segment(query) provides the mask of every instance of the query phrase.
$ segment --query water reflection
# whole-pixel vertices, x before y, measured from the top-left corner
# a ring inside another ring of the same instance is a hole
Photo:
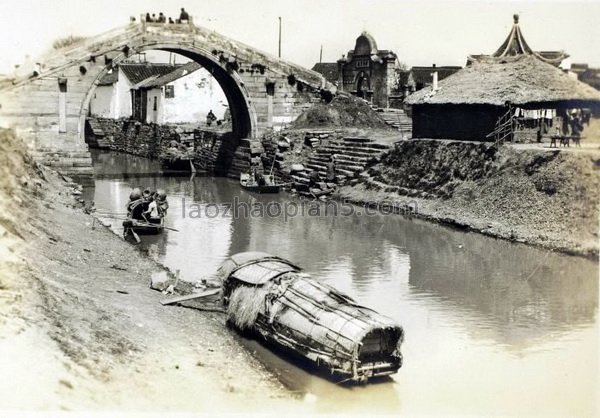
[[[179,230],[154,237],[143,237],[142,247],[160,262],[173,269],[179,269],[184,280],[194,281],[211,274],[227,256],[240,251],[261,250],[290,259],[311,273],[377,310],[396,319],[404,326],[407,338],[404,347],[405,365],[391,383],[347,390],[342,390],[274,356],[255,342],[244,341],[262,360],[280,373],[294,389],[314,395],[316,410],[335,413],[334,405],[343,404],[358,410],[366,404],[350,400],[378,397],[386,411],[415,413],[451,412],[449,405],[455,405],[458,412],[511,414],[516,413],[576,414],[593,410],[596,400],[597,341],[598,265],[592,261],[459,231],[417,220],[407,220],[397,216],[332,216],[262,217],[234,218],[230,213],[225,216],[192,218],[189,211],[193,203],[205,209],[207,205],[231,203],[236,197],[242,202],[287,203],[289,195],[254,195],[241,190],[235,181],[222,178],[161,177],[156,163],[134,157],[108,153],[95,156],[96,183],[86,194],[102,209],[122,212],[132,186],[164,188],[169,196],[170,207],[166,224]],[[526,403],[520,396],[525,391],[548,401]],[[521,379],[518,386],[514,382],[517,375]]]

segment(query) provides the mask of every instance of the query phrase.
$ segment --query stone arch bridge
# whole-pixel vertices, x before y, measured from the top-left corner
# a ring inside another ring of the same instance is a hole
[[[180,24],[148,23],[143,21],[130,24],[52,52],[41,58],[35,66],[21,69],[19,75],[9,79],[0,79],[0,126],[13,129],[26,141],[35,157],[41,162],[71,174],[91,174],[91,161],[84,137],[85,121],[94,91],[100,80],[111,68],[133,54],[149,50],[160,50],[174,52],[194,60],[210,71],[221,86],[228,100],[231,112],[234,138],[256,139],[269,128],[283,125],[292,121],[311,104],[316,92],[334,89],[320,74],[283,60],[207,29],[196,26],[191,22]]]

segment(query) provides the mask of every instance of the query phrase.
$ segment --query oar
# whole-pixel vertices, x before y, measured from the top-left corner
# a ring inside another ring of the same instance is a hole
[[[131,227],[127,227],[127,228],[125,231],[125,233],[130,232],[138,245],[141,241],[141,240],[139,236]]]
[[[137,243],[140,243],[141,241],[141,240],[138,234],[132,229],[131,230],[132,234]]]
[[[154,224],[146,222],[136,222],[136,224],[134,225],[141,226],[145,226],[158,228],[162,228],[170,230],[177,232],[179,232],[179,230],[162,225]]]

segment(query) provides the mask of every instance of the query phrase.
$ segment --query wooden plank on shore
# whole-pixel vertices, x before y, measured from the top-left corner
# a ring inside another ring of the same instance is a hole
[[[221,290],[219,287],[214,289],[207,290],[199,293],[193,293],[188,295],[175,297],[163,300],[160,303],[163,305],[168,305],[183,301],[206,297],[211,296],[218,294]]]

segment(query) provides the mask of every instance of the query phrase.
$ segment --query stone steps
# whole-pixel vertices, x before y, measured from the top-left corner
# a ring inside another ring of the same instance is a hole
[[[353,157],[342,155],[337,155],[335,160],[337,166],[351,166],[364,165],[369,163],[373,158],[361,157]],[[327,164],[329,161],[329,156],[323,155],[314,155],[309,158],[309,161],[319,164]]]
[[[360,167],[355,167],[353,170],[336,167],[336,174],[342,174],[348,177],[353,177],[359,172],[364,170]],[[325,165],[321,165],[308,163],[305,167],[311,169],[309,170],[314,170],[318,171],[320,175],[326,175],[327,171],[327,167]]]
[[[368,160],[379,157],[384,151],[371,152],[365,151],[357,151],[345,149],[337,147],[322,147],[316,151],[318,156],[329,156],[335,154],[337,158],[337,156],[363,157]]]
[[[373,158],[365,157],[360,157],[344,155],[336,155],[336,163],[341,164],[366,164]],[[321,154],[315,154],[310,157],[311,161],[327,163],[329,160],[329,155]]]
[[[366,144],[364,143],[373,143],[372,140],[367,137],[343,137],[343,141],[345,142],[360,143]]]
[[[383,120],[389,125],[403,132],[412,132],[412,120],[403,110],[399,109],[384,109],[380,114]]]
[[[365,168],[366,163],[350,163],[340,162],[336,157],[335,165],[337,169],[344,169],[350,171],[364,171],[364,166]],[[311,156],[308,160],[306,164],[307,167],[311,165],[326,169],[329,161],[314,160]]]
[[[45,150],[30,150],[29,153],[33,158],[43,157],[47,156],[52,155],[58,156],[66,158],[91,158],[89,151],[67,151]]]
[[[348,141],[347,142],[345,138],[341,141],[333,141],[329,142],[328,146],[337,146],[352,149],[373,149],[382,150],[389,149],[389,146],[380,143],[372,142],[360,142]]]
[[[306,170],[301,173],[295,173],[291,175],[292,181],[297,183],[308,184],[309,180],[309,173],[315,170],[322,178],[326,177],[328,164],[332,155],[335,155],[336,167],[336,176],[351,181],[358,180],[368,164],[381,157],[381,155],[391,148],[390,146],[374,142],[368,138],[360,137],[345,137],[339,140],[332,140],[328,144],[315,149],[314,153],[304,163]]]
[[[370,177],[368,177],[363,180],[367,189],[381,191],[389,193],[396,192],[399,190],[399,186],[392,186],[388,184],[375,180]]]

